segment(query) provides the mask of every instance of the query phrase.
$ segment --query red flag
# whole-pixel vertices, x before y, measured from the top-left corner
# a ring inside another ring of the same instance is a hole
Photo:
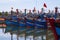
[[[43,6],[46,8],[47,8],[47,6],[45,2]]]

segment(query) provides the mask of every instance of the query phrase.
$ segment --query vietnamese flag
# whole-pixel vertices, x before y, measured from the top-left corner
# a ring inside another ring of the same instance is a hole
[[[43,7],[47,8],[47,6],[45,2],[43,6]]]

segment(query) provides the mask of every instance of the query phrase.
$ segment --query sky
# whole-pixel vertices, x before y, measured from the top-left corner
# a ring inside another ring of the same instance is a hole
[[[39,9],[43,8],[43,5],[45,2],[47,6],[46,10],[50,10],[48,9],[53,10],[54,10],[54,7],[58,6],[56,7],[60,7],[60,0],[0,0],[0,11],[10,11],[12,6],[14,9],[14,10],[18,8],[18,9],[22,10],[26,8],[27,9],[33,9],[35,6],[37,10],[41,10]]]
[[[27,9],[33,9],[35,6],[37,10],[41,10],[39,9],[43,8],[43,4],[46,3],[47,7],[46,10],[50,10],[48,9],[53,10],[54,10],[54,6],[55,8],[56,6],[60,8],[60,0],[0,0],[0,11],[10,11],[12,6],[14,9],[14,10],[18,8],[18,9],[22,10],[26,8]],[[10,40],[10,34],[5,34],[1,32],[1,29],[0,32],[0,40]],[[16,40],[16,36],[14,36],[14,39]],[[23,37],[22,40],[24,39]],[[8,36],[7,37],[7,35],[8,35]]]

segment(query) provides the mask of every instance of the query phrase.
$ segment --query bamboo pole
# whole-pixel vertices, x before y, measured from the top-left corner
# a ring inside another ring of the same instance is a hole
[[[26,31],[25,33],[25,40],[26,40]]]
[[[9,33],[11,34],[11,40],[13,40],[13,33]]]
[[[35,40],[35,36],[33,34],[33,40]]]
[[[17,34],[16,37],[17,35],[17,40],[19,40],[19,32],[21,31],[17,30]]]
[[[36,28],[33,33],[33,40],[35,40],[35,32]]]
[[[3,27],[2,29],[3,34],[4,33],[4,29]],[[2,28],[3,26],[3,24],[2,22]]]
[[[29,39],[31,40],[31,38]]]
[[[44,40],[43,37],[43,35],[41,35],[42,40]]]
[[[19,35],[17,33],[17,40],[19,40]]]
[[[3,27],[2,30],[3,34],[5,30],[4,29]]]
[[[37,30],[36,26],[33,33],[33,40],[35,40],[36,35],[35,34],[36,30]]]
[[[46,31],[46,40],[48,40],[48,28]]]

